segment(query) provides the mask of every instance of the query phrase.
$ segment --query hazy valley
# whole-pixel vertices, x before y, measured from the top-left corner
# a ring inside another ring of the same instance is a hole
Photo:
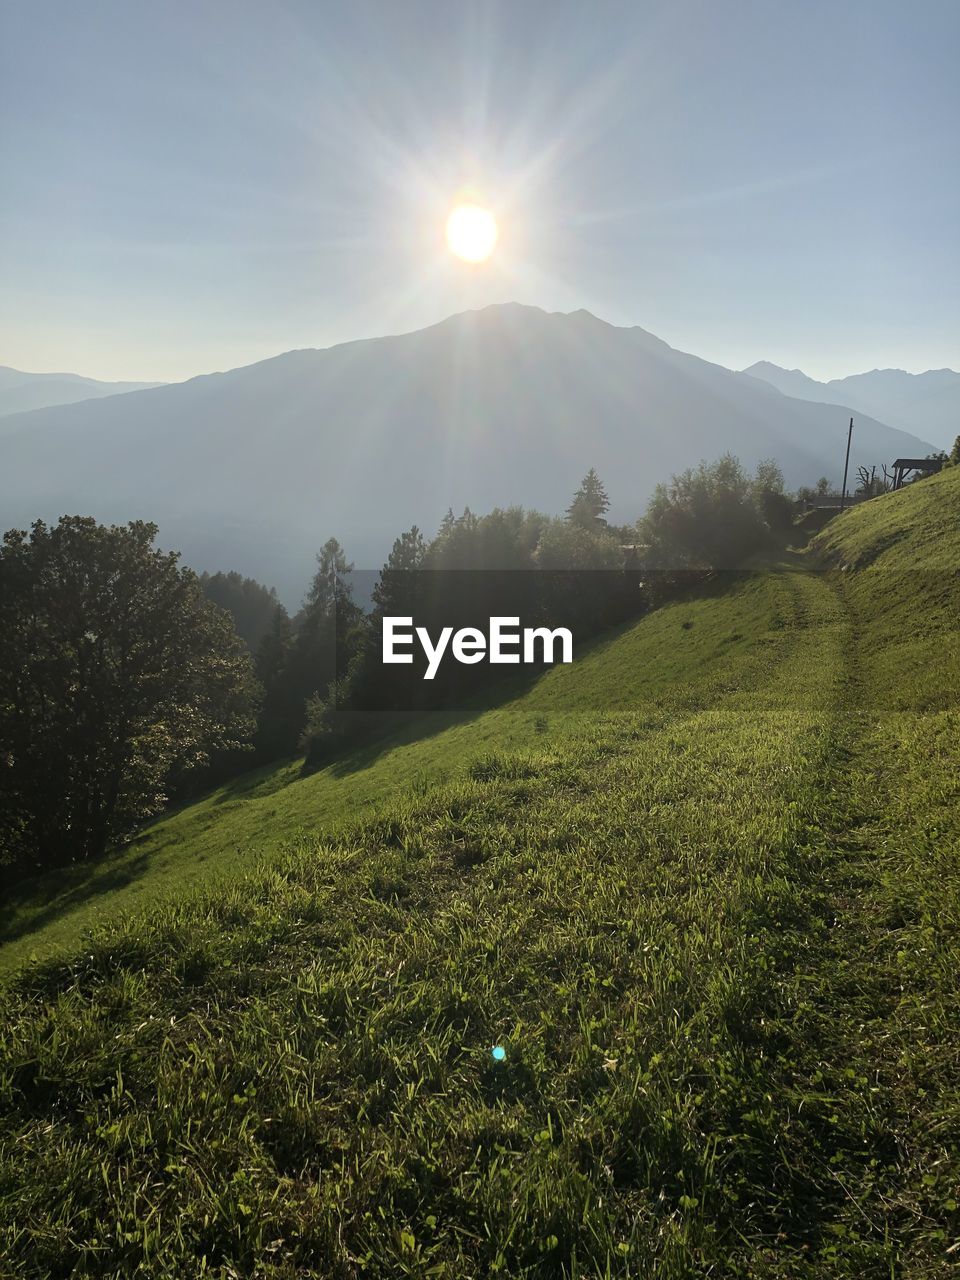
[[[8,417],[0,423],[0,515],[5,528],[71,510],[109,521],[145,518],[159,523],[163,545],[177,547],[196,569],[234,568],[274,585],[291,604],[299,598],[319,544],[335,533],[359,568],[378,568],[398,532],[415,524],[435,530],[446,511],[522,504],[553,512],[590,465],[609,479],[612,520],[634,522],[658,482],[729,449],[751,469],[760,458],[776,457],[789,486],[812,485],[823,474],[839,487],[850,409],[785,396],[753,376],[736,373],[674,349],[644,330],[616,328],[583,311],[564,315],[509,303],[455,316],[425,330],[315,350],[294,351],[254,365],[151,390]],[[930,453],[929,441],[857,412],[851,468]]]

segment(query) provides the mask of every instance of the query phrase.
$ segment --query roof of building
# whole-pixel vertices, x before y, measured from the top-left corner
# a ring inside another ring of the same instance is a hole
[[[941,469],[943,460],[939,458],[898,458],[892,464],[894,468],[905,469],[928,470],[937,470]]]

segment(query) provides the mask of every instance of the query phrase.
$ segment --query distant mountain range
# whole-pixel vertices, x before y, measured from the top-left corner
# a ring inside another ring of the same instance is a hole
[[[157,387],[164,384],[144,382],[104,382],[70,373],[30,373],[0,365],[0,418],[24,411],[106,397],[121,393]]]
[[[868,414],[903,430],[922,436],[949,451],[960,432],[960,374],[949,369],[932,370],[918,374],[892,369],[875,370],[823,383],[812,379],[798,369],[787,370],[766,361],[760,361],[743,371],[770,384],[789,396],[815,402],[847,405],[858,412]]]
[[[160,524],[160,545],[178,548],[197,569],[238,569],[276,587],[287,601],[297,597],[312,572],[314,552],[334,533],[360,568],[379,568],[397,534],[416,523],[432,534],[447,508],[483,511],[508,503],[561,512],[586,470],[595,465],[612,495],[611,519],[628,523],[640,516],[655,485],[673,473],[730,450],[751,469],[762,456],[778,460],[791,487],[826,476],[839,484],[850,409],[785,396],[757,377],[728,370],[676,350],[640,328],[615,328],[584,311],[551,315],[537,308],[508,304],[458,315],[418,332],[288,353],[253,365],[176,384],[7,417],[0,425],[0,524],[5,528],[69,512],[115,521],[146,517]],[[858,413],[851,465],[871,465],[932,450],[929,442]]]

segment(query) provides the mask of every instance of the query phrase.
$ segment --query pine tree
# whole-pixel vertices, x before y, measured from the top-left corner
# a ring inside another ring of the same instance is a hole
[[[609,508],[610,504],[605,488],[595,469],[591,468],[582,481],[566,513],[569,522],[584,528],[593,529],[606,526],[605,515]]]
[[[306,709],[308,700],[325,697],[331,685],[345,676],[351,658],[357,647],[364,610],[353,600],[350,576],[353,570],[337,538],[330,538],[317,556],[317,568],[298,617],[295,639],[281,680],[283,716],[287,737],[276,753],[296,751],[306,720]]]
[[[276,604],[270,628],[261,640],[256,653],[255,667],[258,678],[266,691],[274,686],[287,665],[294,641],[293,627],[287,611],[282,604]]]
[[[418,526],[414,526],[395,540],[390,554],[380,574],[380,578],[372,593],[375,604],[383,614],[405,614],[409,611],[408,606],[415,584],[409,575],[422,567],[426,546]]]
[[[293,750],[302,726],[303,714],[303,698],[296,686],[295,673],[291,665],[295,644],[294,629],[286,609],[279,603],[274,612],[271,628],[261,641],[257,651],[255,668],[263,689],[263,697],[255,743],[258,754],[265,759],[272,759]]]
[[[355,567],[348,561],[337,538],[329,538],[317,556],[317,569],[304,602],[305,623],[313,616],[321,616],[331,614],[337,609],[351,603],[352,589],[349,582],[349,576]]]

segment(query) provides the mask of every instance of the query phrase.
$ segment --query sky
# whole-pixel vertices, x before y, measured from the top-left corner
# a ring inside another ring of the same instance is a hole
[[[960,7],[956,0],[630,0],[512,0],[508,3],[437,0],[198,0],[0,0],[0,365],[113,379],[176,380],[302,348],[421,328],[457,311],[513,300],[563,312],[584,307],[616,325],[640,325],[680,348],[737,369],[762,358],[825,379],[876,367],[960,369]],[[464,198],[495,211],[499,246],[485,265],[466,265],[447,252],[443,232],[448,211]]]

